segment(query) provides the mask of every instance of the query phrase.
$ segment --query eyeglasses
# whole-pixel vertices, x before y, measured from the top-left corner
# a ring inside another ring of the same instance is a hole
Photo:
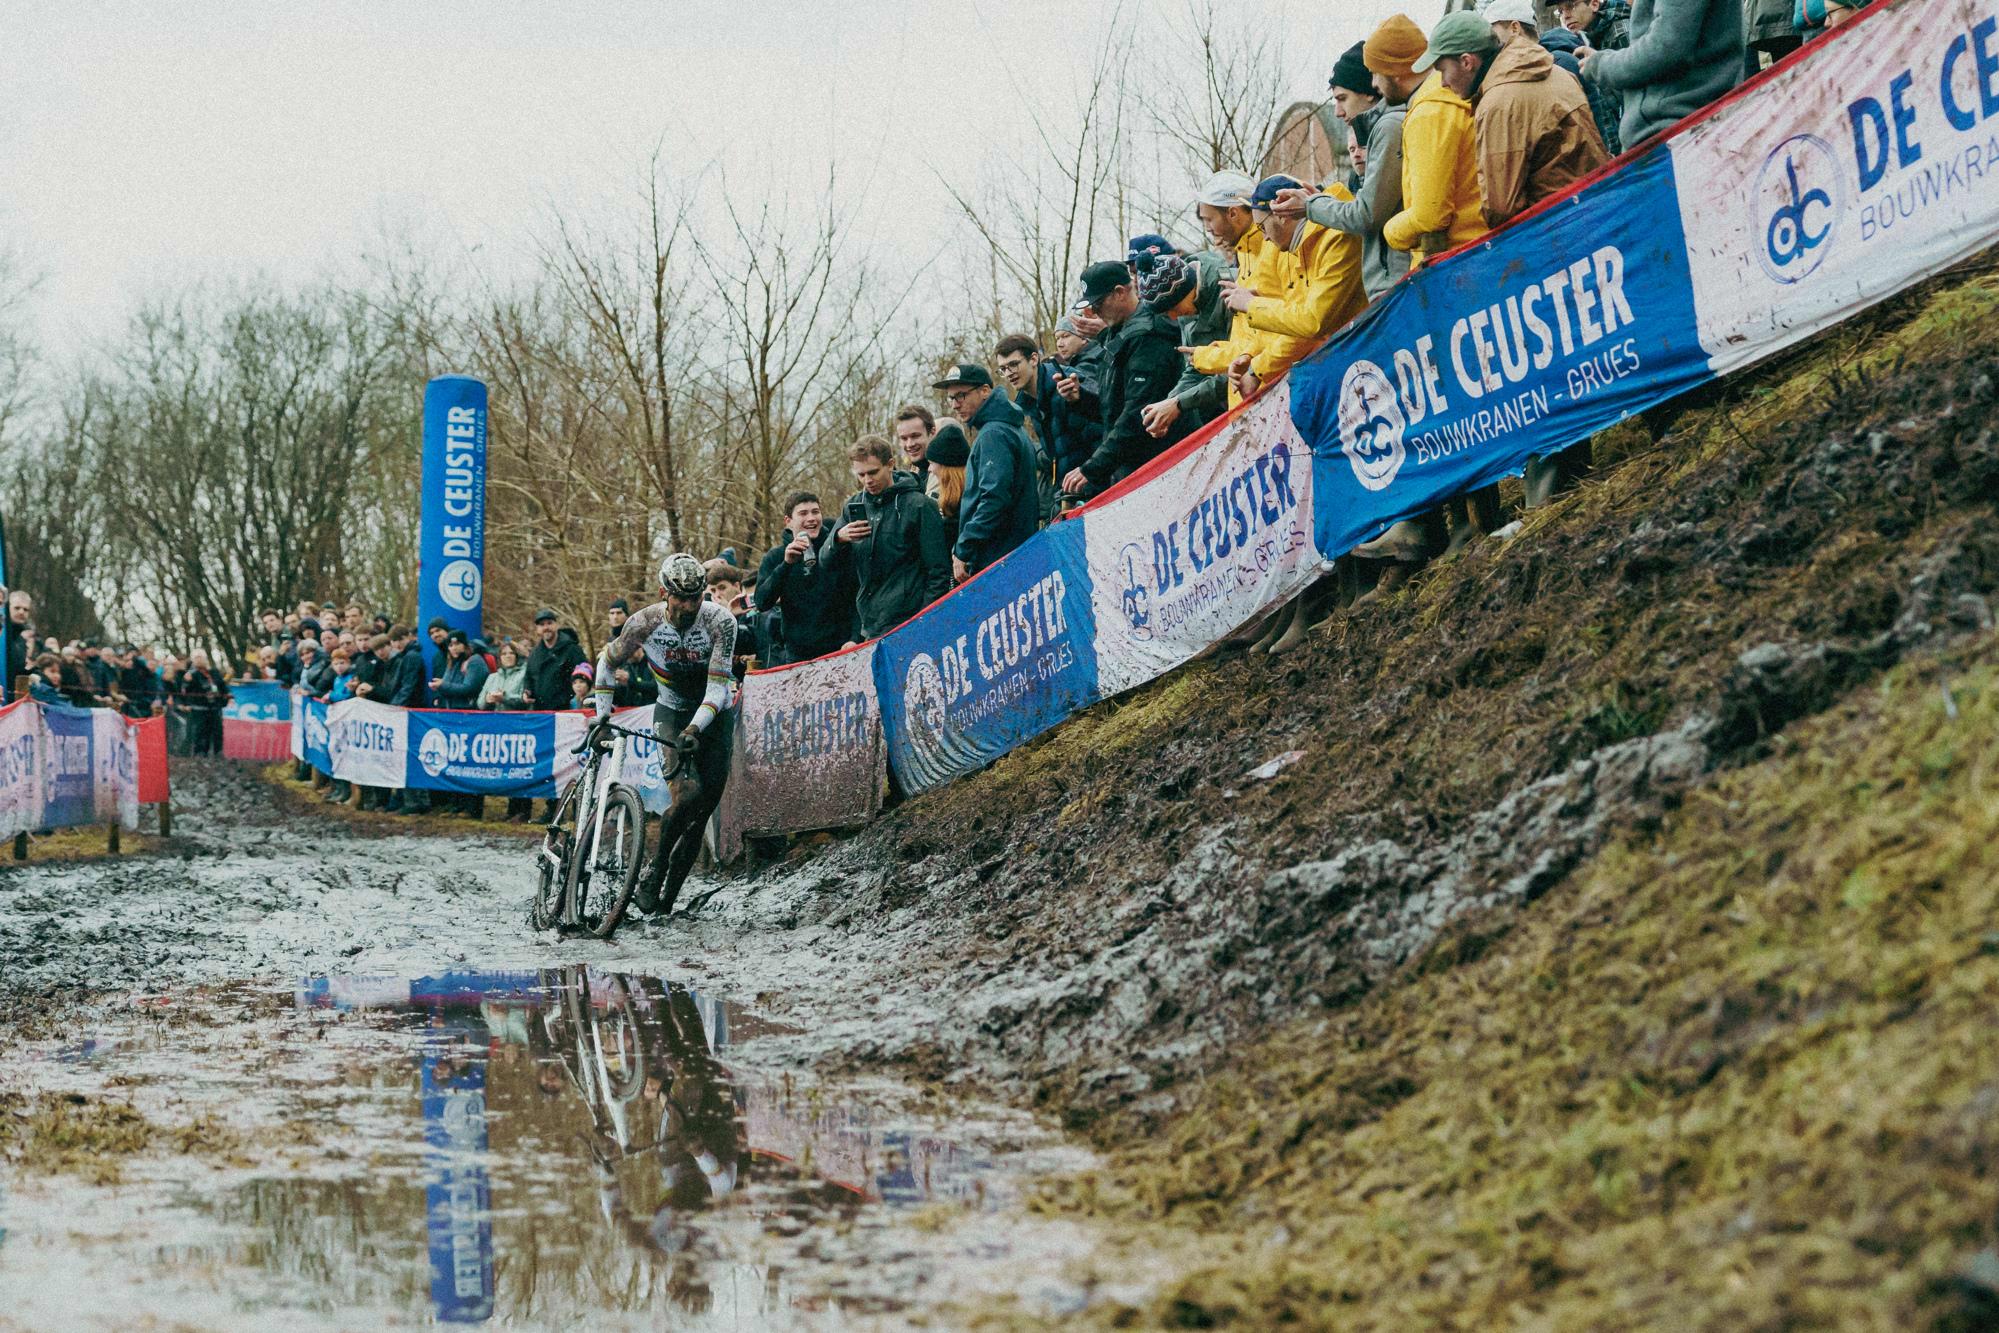
[[[946,400],[955,406],[976,392],[980,386],[969,386],[946,390],[945,395]]]

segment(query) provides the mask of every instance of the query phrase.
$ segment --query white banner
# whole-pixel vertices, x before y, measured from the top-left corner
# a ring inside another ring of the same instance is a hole
[[[97,823],[122,823],[126,827],[137,827],[137,756],[136,741],[124,716],[107,710],[94,710],[92,714],[93,808]]]
[[[734,772],[720,813],[730,838],[855,825],[867,822],[878,811],[886,772],[886,745],[874,677],[875,641],[860,647],[792,667],[753,674],[745,683],[738,712]]]
[[[405,782],[407,739],[407,714],[405,709],[353,698],[330,707],[327,747],[333,776],[358,784],[388,788],[401,788]]]
[[[1994,190],[1999,187],[1999,7],[1990,0],[1929,0],[1873,11],[1814,46],[1810,55],[1689,129],[1670,144],[1703,344],[1718,375],[1763,358],[1880,301],[1884,293],[1940,271],[1990,245]]]
[[[1145,683],[1183,663],[1263,611],[1286,601],[1329,567],[1314,550],[1311,526],[1312,454],[1293,425],[1288,381],[1280,383],[1224,425],[1213,439],[1137,489],[1086,513],[1085,546],[1093,595],[1098,686],[1105,696]]]
[[[44,804],[43,761],[38,706],[30,701],[21,701],[0,710],[0,839],[8,839],[39,826]]]

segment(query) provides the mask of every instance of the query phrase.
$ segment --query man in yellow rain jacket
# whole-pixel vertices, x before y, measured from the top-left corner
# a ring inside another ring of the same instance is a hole
[[[1267,251],[1274,247],[1284,260],[1259,270],[1282,279],[1283,285],[1275,294],[1258,294],[1245,286],[1224,287],[1224,301],[1230,308],[1246,315],[1251,329],[1263,336],[1263,346],[1252,353],[1249,370],[1257,384],[1266,383],[1364,310],[1367,299],[1361,275],[1361,247],[1359,237],[1328,229],[1301,216],[1279,216],[1271,211],[1279,191],[1303,189],[1303,184],[1288,175],[1273,175],[1259,183],[1250,199],[1256,222],[1265,235]],[[1341,185],[1330,187],[1345,202],[1353,197]],[[1276,284],[1262,280],[1260,290],[1266,293]]]
[[[1204,182],[1196,203],[1196,213],[1214,248],[1225,256],[1234,254],[1236,286],[1255,292],[1281,292],[1283,283],[1274,274],[1261,271],[1266,258],[1275,262],[1281,253],[1268,243],[1248,203],[1256,183],[1243,172],[1217,171]],[[1201,374],[1224,375],[1241,356],[1254,356],[1262,349],[1264,336],[1251,327],[1246,313],[1234,313],[1228,338],[1195,349],[1188,355],[1191,366]],[[1233,375],[1228,386],[1228,404],[1232,409],[1241,399]]]
[[[1455,62],[1470,54],[1488,58],[1498,45],[1490,24],[1473,12],[1462,11],[1445,15],[1433,31],[1425,49],[1411,59],[1408,52],[1411,23],[1400,16],[1385,23],[1364,47],[1363,58],[1388,100],[1409,99],[1403,130],[1403,210],[1384,224],[1384,240],[1394,249],[1412,252],[1412,267],[1480,236],[1488,230],[1484,220],[1473,106],[1432,68],[1440,61]]]

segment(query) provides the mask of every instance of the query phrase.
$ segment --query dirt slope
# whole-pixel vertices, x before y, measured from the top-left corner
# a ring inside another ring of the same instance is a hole
[[[1242,1235],[1298,1208],[1325,1223],[1271,1250],[1252,1283],[1217,1273],[1194,1279],[1162,1318],[1329,1317],[1327,1299],[1357,1300],[1337,1320],[1399,1326],[1553,1312],[1586,1326],[1625,1299],[1602,1280],[1634,1262],[1695,1268],[1697,1324],[1733,1324],[1727,1293],[1816,1271],[1884,1323],[1943,1299],[1945,1268],[1992,1239],[1993,1198],[1967,1186],[1999,1077],[1999,1057],[1962,1041],[1976,999],[1992,1012],[1990,865],[1966,834],[1991,810],[1993,597],[1999,578],[1996,279],[1984,266],[1950,275],[1751,377],[1655,442],[1634,423],[1600,438],[1595,478],[1508,543],[1480,542],[1398,595],[1358,607],[1291,658],[1203,663],[1089,715],[818,858],[826,926],[885,951],[923,1007],[866,1051],[939,1076],[1016,1084],[1123,1156],[1105,1183],[1067,1196],[1080,1206]],[[1747,1322],[1781,1327],[1794,1310],[1774,1298]],[[1638,1306],[1612,1321],[1671,1322],[1664,1306]],[[1264,782],[1248,770],[1296,750],[1295,760]]]

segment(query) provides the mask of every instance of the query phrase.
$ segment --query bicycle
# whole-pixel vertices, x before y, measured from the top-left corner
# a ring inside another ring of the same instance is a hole
[[[638,791],[620,780],[629,745],[610,736],[653,740],[652,732],[627,729],[605,719],[594,723],[575,752],[585,755],[580,771],[551,818],[538,853],[538,878],[528,925],[536,931],[554,928],[607,940],[622,921],[644,869],[645,815]],[[599,777],[608,755],[617,754],[609,773]]]

